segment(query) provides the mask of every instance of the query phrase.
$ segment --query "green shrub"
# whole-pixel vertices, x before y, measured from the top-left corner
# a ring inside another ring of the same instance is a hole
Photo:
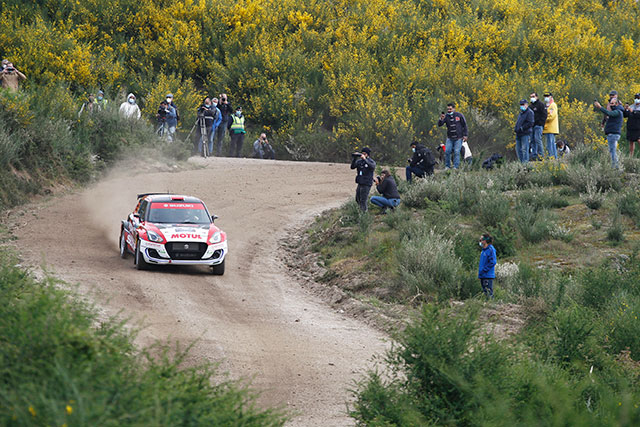
[[[557,192],[552,190],[538,187],[534,187],[521,192],[518,196],[518,203],[523,204],[527,204],[536,210],[562,208],[568,206],[569,204],[568,200]]]
[[[555,217],[552,212],[545,210],[537,211],[531,206],[527,204],[519,204],[516,208],[515,220],[517,229],[524,240],[530,243],[536,243],[548,239],[551,235],[556,226],[554,221]]]
[[[510,220],[505,223],[499,225],[495,227],[489,227],[488,231],[493,238],[493,245],[496,250],[498,258],[509,257],[516,255],[516,246],[515,248],[517,234]]]
[[[387,211],[387,215],[382,218],[382,222],[386,224],[389,228],[393,229],[397,229],[403,224],[412,221],[412,216],[410,211],[406,209],[400,207],[393,210]]]
[[[604,202],[606,195],[602,190],[596,187],[595,183],[592,182],[587,184],[587,189],[586,193],[581,193],[580,196],[581,201],[589,208],[593,210],[596,210],[600,208]]]
[[[585,362],[589,355],[588,352],[591,348],[590,339],[595,326],[595,318],[594,313],[589,310],[573,304],[565,308],[562,308],[555,312],[551,320],[552,321],[554,334],[552,345],[554,351],[553,355],[560,363]]]
[[[411,293],[423,294],[427,297],[435,296],[442,300],[459,296],[459,277],[462,270],[462,261],[454,253],[454,242],[437,233],[433,229],[427,232],[423,231],[409,238],[404,236],[397,254],[398,274],[400,285]]]
[[[637,188],[629,188],[624,191],[620,193],[617,202],[617,206],[620,212],[621,213],[633,219],[636,225],[640,226],[640,194]]]
[[[611,224],[607,232],[607,239],[613,243],[617,244],[625,240],[625,235],[624,237],[625,229],[624,224],[622,223],[620,211],[617,209],[615,209],[612,215],[611,220]]]
[[[607,341],[607,346],[611,354],[615,355],[628,350],[632,359],[636,361],[640,361],[640,341],[638,338],[638,332],[640,329],[640,322],[638,318],[640,314],[640,297],[636,296],[631,296],[624,293],[617,298],[613,300],[606,312],[609,318],[606,323],[607,327],[606,337]]]
[[[619,274],[614,270],[605,266],[595,268],[590,268],[580,272],[578,281],[582,290],[580,298],[580,302],[585,306],[598,309],[606,305],[611,297],[616,293],[619,288]]]
[[[510,200],[505,196],[503,194],[491,191],[484,195],[482,195],[477,206],[478,216],[483,226],[496,227],[500,224],[508,220],[510,213]]]
[[[584,193],[587,192],[589,185],[595,185],[596,188],[602,191],[613,190],[618,191],[622,186],[621,173],[616,169],[612,168],[609,161],[597,162],[590,166],[586,166],[581,164],[575,164],[568,169],[569,181],[570,185],[576,189],[576,191]]]
[[[403,203],[408,207],[415,208],[422,208],[427,205],[427,201],[432,201],[436,202],[444,198],[447,190],[443,182],[438,180],[434,177],[429,177],[424,179],[416,179],[412,184],[408,186],[406,191],[402,199]]]

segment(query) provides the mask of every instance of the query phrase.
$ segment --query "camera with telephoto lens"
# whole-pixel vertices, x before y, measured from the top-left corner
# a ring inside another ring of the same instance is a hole
[[[15,71],[15,68],[11,67],[7,67],[6,70],[7,72],[11,72]]]
[[[355,152],[350,155],[355,158],[362,156],[361,155],[363,154],[359,152]]]

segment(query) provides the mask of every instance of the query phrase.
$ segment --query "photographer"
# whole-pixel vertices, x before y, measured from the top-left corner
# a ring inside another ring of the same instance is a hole
[[[7,61],[5,66],[0,73],[0,80],[2,84],[2,87],[10,90],[16,93],[19,89],[19,82],[26,79],[26,76],[15,68],[12,63]]]
[[[162,101],[160,104],[157,115],[156,115],[158,123],[158,129],[157,131],[161,136],[166,135],[171,142],[173,139],[173,132],[171,132],[171,125],[176,119],[176,112],[166,101]],[[175,133],[175,126],[174,131]]]
[[[360,152],[352,153],[351,169],[357,169],[356,183],[358,184],[356,192],[356,200],[362,212],[366,212],[368,207],[367,205],[367,201],[370,190],[373,183],[373,175],[376,167],[376,163],[370,156],[371,151],[367,146]]]
[[[383,196],[373,196],[370,200],[371,203],[382,208],[382,214],[386,214],[387,207],[393,210],[400,204],[400,197],[395,180],[388,170],[384,169],[379,177],[374,178],[377,191]]]
[[[413,154],[412,158],[407,160],[409,164],[406,168],[406,181],[410,183],[413,174],[420,178],[424,177],[425,175],[432,175],[435,162],[435,160],[430,150],[422,145],[414,141],[410,144]]]
[[[270,159],[275,160],[275,152],[269,143],[265,133],[262,133],[258,139],[253,143],[254,157],[262,159],[266,158]]]
[[[611,158],[612,166],[617,169],[618,165],[617,145],[621,136],[621,132],[623,123],[624,109],[619,103],[617,97],[611,99],[607,109],[603,108],[598,101],[594,101],[594,109],[598,110],[607,115],[608,118],[605,125],[604,130],[607,140]]]

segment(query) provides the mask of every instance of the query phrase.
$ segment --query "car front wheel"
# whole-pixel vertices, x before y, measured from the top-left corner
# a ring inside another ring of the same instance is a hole
[[[135,256],[135,264],[137,269],[140,270],[145,270],[149,269],[149,264],[145,261],[142,253],[141,252],[139,238],[136,245]]]
[[[212,266],[212,274],[215,275],[223,275],[225,270],[225,261],[227,260],[223,260],[222,263]]]
[[[121,232],[119,244],[120,257],[124,259],[128,256],[127,246],[124,229],[123,231],[122,229]]]

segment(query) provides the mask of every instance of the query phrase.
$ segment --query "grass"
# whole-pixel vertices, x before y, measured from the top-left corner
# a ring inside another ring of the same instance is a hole
[[[133,344],[134,335],[121,323],[114,320],[97,321],[96,313],[58,286],[54,279],[35,280],[28,273],[13,266],[14,260],[4,255],[0,261],[0,341],[5,344],[0,346],[0,425],[72,425],[76,426],[105,425],[246,425],[251,426],[282,425],[286,418],[280,410],[255,408],[255,394],[243,384],[213,379],[222,377],[215,367],[208,364],[187,368],[181,365],[190,348],[172,348],[160,344],[139,350]]]

